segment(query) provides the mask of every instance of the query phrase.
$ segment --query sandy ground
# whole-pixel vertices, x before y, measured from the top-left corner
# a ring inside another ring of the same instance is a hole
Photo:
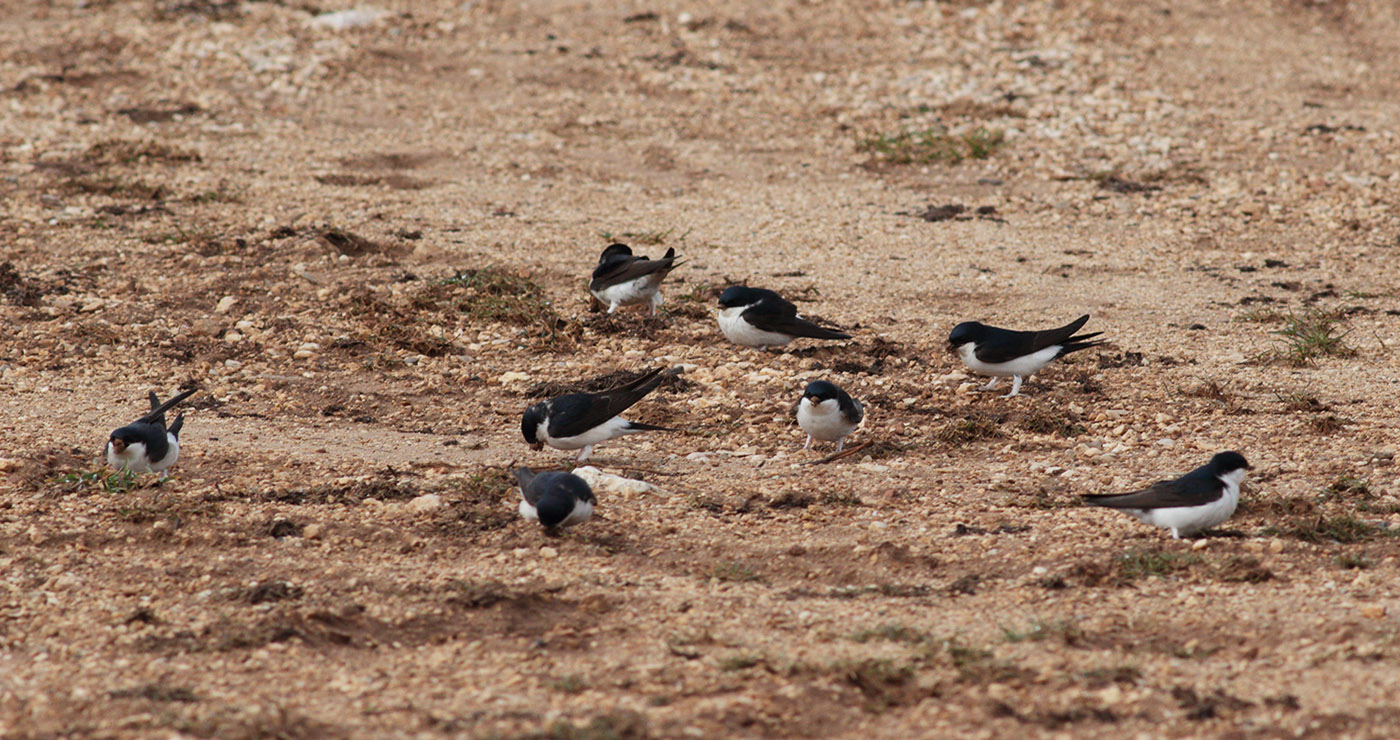
[[[385,3],[368,25],[339,29],[322,16],[348,3],[147,0],[8,3],[0,3],[0,421],[0,737],[467,738],[1392,737],[1400,717],[1397,442],[1400,251],[1400,17],[1387,2],[1096,3]],[[531,401],[602,376],[667,364],[688,372],[634,408],[632,418],[682,429],[605,443],[590,463],[654,487],[599,491],[599,517],[559,538],[517,519],[509,466],[565,467],[568,455],[524,446],[518,416]],[[1180,542],[1116,513],[1079,506],[1080,493],[1129,490],[1200,465],[1219,449],[1240,449],[1254,464],[1240,511],[1221,535]],[[961,319],[1041,329],[1085,313],[1112,344],[1073,355],[1030,381],[1019,399],[978,393],[943,341]],[[856,338],[765,353],[724,344],[713,320],[717,291],[737,281],[776,289]],[[163,483],[107,476],[96,456],[109,431],[142,413],[146,391],[193,387],[176,475]],[[590,314],[584,286],[599,250],[615,239],[655,256],[671,246],[690,261],[668,280],[664,316]],[[819,377],[837,382],[868,405],[859,455],[816,466],[791,413],[803,384]],[[905,161],[861,143],[925,130],[950,136],[942,153]],[[1292,363],[1284,331],[1319,316],[1342,347]],[[936,222],[919,215],[955,203],[968,209]],[[980,136],[994,144],[976,156],[955,147]]]

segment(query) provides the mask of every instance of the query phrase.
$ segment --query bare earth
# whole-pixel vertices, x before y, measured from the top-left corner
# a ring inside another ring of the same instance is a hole
[[[742,3],[392,2],[370,24],[343,30],[310,20],[347,2],[180,0],[0,1],[0,482],[0,737],[910,738],[1394,737],[1400,718],[1400,491],[1396,474],[1400,258],[1400,12],[1385,0],[972,3]],[[532,400],[601,376],[666,365],[689,370],[633,409],[631,418],[684,429],[609,442],[595,453],[601,469],[654,484],[649,492],[600,491],[599,517],[557,539],[518,519],[508,466],[563,467],[568,456],[523,445],[518,414]],[[1221,449],[1240,449],[1255,466],[1229,532],[1188,542],[1078,502],[1079,494],[1130,490],[1197,466]],[[958,320],[1040,329],[1086,314],[1113,344],[1077,354],[1029,381],[1020,399],[977,393],[943,342]],[[718,289],[737,281],[777,289],[856,339],[767,353],[725,345],[712,318]],[[107,478],[96,456],[110,430],[143,414],[146,391],[196,387],[172,480]],[[668,280],[664,318],[589,313],[585,283],[599,251],[614,238],[654,256],[671,246],[690,260]],[[858,455],[815,467],[791,412],[803,384],[831,378],[868,405]],[[859,146],[870,135],[928,131],[1005,137],[989,156],[906,162]],[[1329,316],[1345,347],[1293,364],[1281,332],[1302,316]],[[918,215],[954,203],[968,209],[939,222]]]

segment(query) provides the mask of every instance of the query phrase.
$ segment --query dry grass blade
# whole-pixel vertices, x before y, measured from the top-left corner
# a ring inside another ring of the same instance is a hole
[[[871,440],[839,452],[833,453],[821,459],[804,463],[806,465],[814,465],[825,464],[849,457],[865,449],[873,444],[873,440]]]

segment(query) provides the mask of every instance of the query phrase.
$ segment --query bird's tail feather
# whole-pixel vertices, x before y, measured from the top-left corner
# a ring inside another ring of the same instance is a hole
[[[819,326],[814,323],[809,326],[803,326],[798,328],[794,335],[802,337],[820,339],[847,339],[852,338],[850,334],[837,330]]]
[[[679,431],[678,429],[656,425],[629,421],[627,429],[629,432],[634,431]]]
[[[1061,345],[1060,357],[1081,350],[1106,344],[1108,340],[1088,341],[1082,341],[1098,335],[1102,332],[1097,332],[1079,337],[1072,338]]]
[[[141,423],[159,423],[163,424],[164,412],[176,405],[190,396],[197,392],[197,389],[190,389],[179,394],[152,408],[150,412],[137,421]],[[158,397],[152,392],[149,397],[154,402]]]

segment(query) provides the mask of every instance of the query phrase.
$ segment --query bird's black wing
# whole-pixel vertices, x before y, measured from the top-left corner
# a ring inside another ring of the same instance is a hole
[[[1077,337],[1072,336],[1090,319],[1087,313],[1063,327],[1040,331],[1019,331],[988,327],[987,336],[977,343],[975,353],[976,358],[985,363],[1003,363],[1037,352],[1054,345],[1062,345],[1071,340],[1087,339],[1099,334],[1095,333]]]
[[[772,296],[760,302],[742,313],[742,318],[751,325],[760,330],[797,337],[803,337],[823,339],[848,339],[850,335],[834,329],[823,327],[797,315],[796,307],[791,303],[777,296]]]
[[[1206,472],[1203,476],[1199,470],[1177,479],[1158,482],[1143,490],[1124,494],[1088,495],[1083,498],[1089,504],[1118,509],[1153,509],[1202,506],[1218,500],[1224,495],[1224,484]]]
[[[675,267],[674,249],[668,249],[666,256],[656,260],[651,260],[646,257],[631,257],[600,263],[594,270],[589,288],[594,291],[660,272],[664,274]]]
[[[863,419],[864,413],[863,407],[859,402],[852,398],[847,394],[843,393],[838,400],[838,406],[843,415],[850,423],[857,424]]]
[[[513,473],[521,489],[522,497],[529,505],[536,506],[541,496],[540,490],[533,484],[538,475],[528,468],[522,467],[514,470]]]
[[[576,436],[615,417],[639,401],[657,387],[664,380],[663,369],[658,368],[624,385],[595,394],[585,393],[568,394],[548,401],[548,411],[549,417],[548,432],[551,437],[560,438]],[[669,375],[676,371],[664,371]]]

